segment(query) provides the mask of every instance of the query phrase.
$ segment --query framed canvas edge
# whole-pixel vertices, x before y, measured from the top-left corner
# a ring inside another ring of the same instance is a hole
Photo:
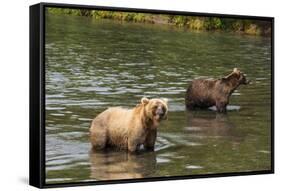
[[[274,155],[275,150],[274,145],[275,136],[274,131],[274,77],[275,73],[274,68],[274,17],[255,16],[209,13],[164,10],[148,9],[132,8],[84,5],[73,4],[51,3],[42,2],[29,7],[30,15],[30,29],[29,33],[30,37],[30,82],[29,80],[30,89],[29,102],[30,100],[29,117],[30,122],[29,129],[29,184],[39,188],[47,188],[64,187],[77,186],[100,185],[126,183],[148,182],[157,181],[180,180],[187,179],[224,177],[239,176],[252,175],[273,174],[275,166]],[[196,16],[217,17],[243,19],[263,20],[271,22],[271,169],[267,170],[240,172],[219,173],[213,174],[192,175],[163,177],[156,177],[136,179],[130,179],[110,180],[98,181],[80,182],[62,183],[46,184],[45,151],[45,7],[62,8],[85,9],[91,9],[115,11],[140,12],[146,13],[165,14]],[[32,9],[39,9],[39,23],[33,23],[31,16]],[[33,25],[36,25],[35,29],[39,34],[39,38],[35,39],[33,35]],[[39,111],[39,117],[32,112],[36,110]],[[34,44],[40,48],[37,50],[33,48]],[[38,68],[34,67],[39,62]],[[34,156],[39,158],[38,162]],[[37,144],[34,150],[34,143]],[[39,72],[39,76],[34,74]],[[37,124],[33,124],[35,120]],[[38,95],[38,101],[36,98]]]
[[[29,65],[30,63],[29,74],[29,184],[33,186],[39,187],[39,188],[43,186],[42,182],[42,166],[41,168],[42,162],[42,146],[42,137],[41,114],[42,108],[40,99],[41,99],[41,83],[40,79],[41,73],[40,71],[42,67],[41,64],[41,60],[42,54],[41,50],[42,44],[41,39],[42,33],[40,23],[42,23],[41,14],[41,4],[36,4],[29,7],[29,49],[30,53],[29,58]]]

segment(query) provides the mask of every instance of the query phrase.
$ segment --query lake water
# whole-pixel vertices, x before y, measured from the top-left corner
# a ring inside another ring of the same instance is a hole
[[[46,180],[46,184],[86,181],[171,176],[266,170],[271,168],[271,47],[271,39],[264,37],[239,35],[230,33],[216,32],[203,32],[189,31],[175,27],[149,24],[130,23],[106,20],[95,20],[91,18],[75,16],[64,16],[46,15]],[[163,122],[159,128],[155,152],[142,152],[136,155],[129,155],[125,152],[112,151],[97,153],[92,153],[88,134],[91,121],[95,116],[107,108],[113,106],[134,107],[143,96],[154,98],[164,97],[169,99],[169,107],[168,120]],[[220,115],[211,110],[189,112],[185,110],[184,98],[187,85],[195,78],[219,78],[231,72],[235,66],[247,74],[247,78],[251,80],[251,85],[241,86],[232,94],[227,115]]]

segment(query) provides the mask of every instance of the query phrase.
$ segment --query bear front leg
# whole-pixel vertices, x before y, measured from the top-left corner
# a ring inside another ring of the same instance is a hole
[[[149,131],[145,140],[144,147],[145,149],[150,151],[154,151],[154,148],[157,134],[157,130],[155,129],[153,130],[151,130]]]
[[[128,148],[129,152],[131,152],[132,153],[137,151],[142,143],[143,143],[143,138],[144,134],[143,129],[141,126],[133,126],[129,128],[128,141]]]
[[[137,141],[133,139],[128,139],[128,151],[132,153],[136,152],[138,147]]]
[[[225,102],[217,102],[216,105],[217,112],[224,113],[226,113],[227,110],[226,109],[227,103]]]

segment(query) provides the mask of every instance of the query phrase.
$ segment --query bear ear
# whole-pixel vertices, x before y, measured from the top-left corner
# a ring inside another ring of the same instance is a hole
[[[143,104],[147,104],[149,101],[149,99],[145,97],[144,96],[141,100],[142,105]]]
[[[166,98],[161,99],[167,104],[168,104],[168,99]]]
[[[233,72],[238,73],[240,72],[238,68],[234,68],[233,71]]]

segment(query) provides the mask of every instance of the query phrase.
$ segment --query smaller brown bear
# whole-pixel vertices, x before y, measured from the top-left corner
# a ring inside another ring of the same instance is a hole
[[[90,137],[93,149],[103,149],[107,147],[113,147],[126,150],[133,152],[137,151],[141,145],[144,145],[144,148],[148,150],[154,150],[155,140],[156,142],[157,128],[159,125],[160,121],[167,119],[167,114],[168,110],[167,99],[152,99],[142,98],[141,103],[132,109],[127,109],[119,107],[115,107],[109,108],[101,113],[95,118],[93,120],[90,129]]]
[[[226,107],[229,102],[229,99],[234,90],[238,88],[240,84],[248,84],[249,82],[241,71],[236,68],[234,68],[232,73],[220,79],[215,80],[201,79],[194,80],[188,88],[187,88],[185,100],[186,106],[188,109],[203,108],[207,108],[215,105],[218,112],[226,112]]]

